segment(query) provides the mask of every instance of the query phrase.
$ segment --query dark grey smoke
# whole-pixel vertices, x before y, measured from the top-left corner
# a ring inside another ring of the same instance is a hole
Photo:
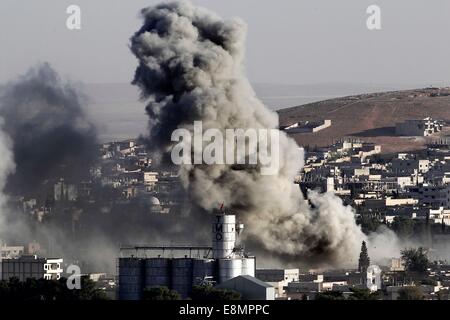
[[[170,141],[173,129],[182,128],[192,132],[194,120],[202,121],[203,130],[213,128],[222,132],[227,129],[274,129],[278,127],[278,115],[266,108],[256,96],[243,71],[246,27],[242,20],[236,19],[226,21],[205,9],[196,7],[186,1],[159,4],[142,10],[144,24],[131,39],[131,50],[139,62],[133,83],[141,88],[143,100],[147,102],[146,110],[149,116],[149,145],[163,154],[159,157],[165,162],[175,143]],[[180,177],[194,203],[208,212],[223,203],[240,217],[247,226],[245,234],[252,245],[266,257],[280,258],[285,262],[304,262],[314,264],[341,266],[354,266],[359,250],[361,243],[366,237],[355,223],[353,210],[343,205],[341,200],[332,194],[308,193],[309,202],[304,199],[298,187],[292,182],[303,166],[303,154],[293,139],[280,132],[279,146],[280,168],[278,175],[261,175],[258,166],[237,167],[230,165],[180,165]]]
[[[24,244],[36,240],[47,251],[47,255],[64,257],[67,262],[75,261],[86,262],[90,265],[81,264],[82,272],[115,272],[115,262],[120,244],[171,244],[183,244],[189,241],[195,244],[209,244],[209,235],[205,228],[199,227],[194,235],[184,225],[193,225],[198,220],[197,216],[160,215],[149,212],[147,208],[136,201],[125,205],[115,203],[118,191],[103,187],[96,181],[92,187],[92,197],[95,201],[91,203],[81,200],[75,205],[63,205],[53,204],[51,213],[40,221],[23,212],[9,196],[12,192],[17,195],[38,198],[42,195],[40,206],[47,199],[53,196],[52,186],[56,179],[63,177],[75,184],[88,175],[89,164],[97,158],[96,131],[94,126],[83,110],[85,99],[71,84],[63,82],[52,68],[46,63],[30,70],[25,74],[1,89],[0,110],[0,206],[0,239],[10,244]],[[50,178],[47,190],[40,191],[40,187],[45,183]],[[183,213],[189,208],[183,206]]]
[[[32,192],[39,188],[44,179],[63,177],[69,179],[80,179],[87,173],[88,165],[93,159],[95,155],[95,145],[97,141],[96,130],[94,126],[86,116],[82,108],[84,99],[71,84],[63,82],[49,64],[42,64],[30,70],[16,81],[8,84],[2,91],[0,102],[0,115],[4,120],[4,130],[10,137],[13,142],[13,152],[16,165],[16,172],[8,178],[7,190],[14,193]]]

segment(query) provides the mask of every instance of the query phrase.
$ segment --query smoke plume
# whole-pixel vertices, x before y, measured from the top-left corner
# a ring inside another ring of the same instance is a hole
[[[141,88],[143,98],[147,103],[146,110],[149,116],[149,145],[165,155],[172,149],[171,134],[174,129],[185,128],[192,131],[193,122],[201,119],[204,129],[215,128],[223,131],[230,128],[255,129],[279,127],[277,114],[267,109],[257,98],[243,71],[246,26],[240,19],[225,20],[204,9],[195,7],[189,2],[175,2],[162,4],[142,10],[144,24],[131,39],[131,49],[139,62],[133,82]],[[298,186],[292,182],[303,166],[303,155],[295,141],[280,131],[280,169],[278,175],[261,175],[257,167],[236,168],[229,165],[184,165],[180,167],[180,175],[194,202],[205,210],[217,208],[222,202],[245,223],[248,243],[256,244],[258,250],[287,261],[306,261],[337,266],[349,265],[349,256],[357,258],[364,235],[355,222],[352,209],[343,205],[340,199],[331,194],[309,193],[309,199],[304,199]]]
[[[76,203],[54,203],[54,185],[61,178],[66,178],[70,184],[76,185],[89,175],[89,164],[98,157],[96,130],[84,109],[86,100],[73,84],[62,81],[56,72],[47,63],[31,69],[22,76],[3,87],[0,96],[0,210],[0,242],[5,241],[11,245],[23,245],[35,240],[42,246],[40,254],[48,256],[63,257],[66,262],[79,264],[83,272],[115,272],[115,262],[120,244],[166,244],[173,240],[175,244],[182,244],[189,240],[194,244],[203,244],[210,228],[200,226],[195,235],[181,226],[197,222],[199,213],[187,216],[150,214],[148,209],[137,201],[122,205],[113,201],[120,197],[116,190],[104,187],[96,180],[92,181],[90,196],[77,199]],[[22,199],[37,199],[37,207],[47,206],[50,211],[46,215],[42,210],[37,217],[22,209]]]
[[[14,193],[21,193],[32,192],[39,188],[44,180],[53,177],[58,178],[79,179],[86,170],[88,162],[93,159],[96,141],[96,131],[94,125],[87,119],[82,108],[83,98],[69,83],[63,83],[55,71],[46,63],[30,70],[16,81],[9,84],[4,88],[0,102],[0,115],[4,120],[4,130],[13,142],[13,152],[16,165],[16,171],[8,180],[7,189]]]
[[[11,140],[7,134],[3,131],[4,123],[3,119],[0,117],[0,152],[1,156],[0,161],[0,244],[1,246],[3,231],[6,227],[6,216],[4,212],[8,210],[7,206],[8,198],[4,191],[7,181],[8,177],[15,171],[15,165],[13,157]]]

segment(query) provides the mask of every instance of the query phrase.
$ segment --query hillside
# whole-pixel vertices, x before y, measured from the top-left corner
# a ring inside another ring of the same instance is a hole
[[[406,151],[423,148],[428,139],[415,137],[400,137],[394,136],[395,123],[410,119],[421,119],[429,116],[437,119],[450,120],[450,88],[428,88],[413,90],[397,91],[359,95],[327,100],[279,110],[280,125],[287,125],[302,120],[315,120],[332,119],[331,127],[315,133],[299,133],[290,135],[301,145],[318,146],[325,146],[340,138],[351,137],[357,138],[382,145],[382,152]],[[445,128],[440,135],[444,136],[450,132],[450,128]]]

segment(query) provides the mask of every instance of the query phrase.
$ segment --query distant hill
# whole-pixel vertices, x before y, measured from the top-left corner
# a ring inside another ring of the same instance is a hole
[[[450,88],[426,88],[413,90],[396,91],[358,95],[332,99],[279,110],[280,125],[287,125],[302,120],[313,120],[332,119],[332,126],[316,133],[296,134],[291,135],[299,145],[320,146],[328,145],[337,139],[348,137],[359,138],[366,141],[382,144],[382,152],[390,152],[411,150],[423,148],[428,139],[413,137],[400,137],[394,136],[395,123],[410,119],[421,119],[429,116],[437,119],[450,120]],[[450,134],[450,129],[446,127],[440,135]]]

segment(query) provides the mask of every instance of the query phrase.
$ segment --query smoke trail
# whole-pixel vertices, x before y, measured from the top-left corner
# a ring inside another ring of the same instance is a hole
[[[9,84],[4,88],[0,102],[0,116],[4,118],[4,129],[13,142],[13,153],[17,168],[15,173],[8,180],[7,189],[14,193],[24,193],[36,191],[45,179],[56,178],[80,179],[86,171],[88,162],[93,159],[96,141],[96,131],[94,126],[86,117],[81,106],[83,98],[71,85],[62,83],[56,72],[46,63],[30,70],[16,81]]]
[[[131,38],[131,49],[139,62],[133,82],[141,88],[142,98],[148,101],[146,108],[149,118],[149,145],[167,155],[173,146],[170,140],[172,131],[177,128],[192,130],[193,120],[202,120],[204,129],[215,128],[222,130],[229,128],[278,128],[278,116],[269,110],[257,99],[243,71],[244,47],[246,28],[243,22],[237,19],[225,21],[207,10],[194,7],[188,2],[174,2],[162,4],[142,10],[144,21],[142,28]],[[340,199],[330,194],[321,195],[315,192],[309,192],[310,205],[302,196],[297,186],[292,183],[303,165],[303,155],[294,141],[280,131],[280,170],[278,175],[266,176],[259,174],[258,169],[248,167],[243,170],[237,170],[231,165],[205,165],[181,166],[180,171],[183,182],[196,204],[207,210],[211,210],[223,202],[246,223],[246,233],[252,243],[256,243],[269,254],[288,260],[298,260],[344,265],[349,263],[348,256],[358,256],[361,242],[365,237],[355,222],[351,208],[344,206]]]

